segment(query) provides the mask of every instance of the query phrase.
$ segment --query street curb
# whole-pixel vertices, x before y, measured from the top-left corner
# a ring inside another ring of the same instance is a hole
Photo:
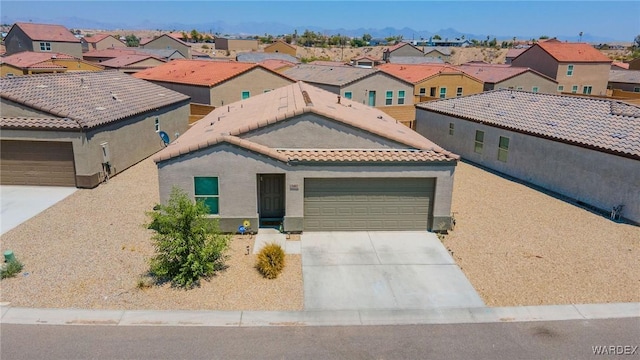
[[[373,325],[453,324],[490,323],[573,320],[586,320],[620,318],[640,318],[640,303],[613,303],[611,304],[588,304],[506,307],[449,308],[402,310],[338,310],[316,311],[166,311],[144,310],[97,310],[75,309],[38,309],[0,306],[1,314],[0,324],[55,325],[147,326],[184,326],[229,327],[300,326],[348,326]]]

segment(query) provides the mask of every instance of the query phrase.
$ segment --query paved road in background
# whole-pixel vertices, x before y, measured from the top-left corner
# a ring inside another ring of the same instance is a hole
[[[164,327],[22,325],[2,324],[0,358],[5,359],[260,359],[511,359],[582,359],[607,357],[593,355],[592,346],[640,346],[640,318],[619,319],[476,324],[389,326],[299,327],[253,327],[241,328],[219,327]],[[618,358],[640,359],[640,348],[634,355]]]

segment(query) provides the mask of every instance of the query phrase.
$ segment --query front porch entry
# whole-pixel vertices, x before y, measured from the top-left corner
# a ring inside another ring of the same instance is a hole
[[[279,228],[282,225],[285,213],[285,174],[258,174],[258,199],[259,227]]]

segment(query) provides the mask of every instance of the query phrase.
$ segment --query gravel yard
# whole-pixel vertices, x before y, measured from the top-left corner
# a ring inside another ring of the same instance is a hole
[[[584,303],[640,302],[640,227],[612,222],[604,217],[465,163],[459,163],[456,170],[452,209],[456,214],[457,224],[455,230],[445,237],[444,243],[453,253],[455,259],[488,306],[507,306]]]
[[[203,281],[201,287],[189,291],[173,289],[168,285],[143,289],[137,289],[137,281],[148,269],[148,259],[152,256],[151,231],[141,225],[147,221],[145,214],[158,202],[157,170],[152,160],[147,159],[94,189],[77,191],[72,195],[0,237],[2,250],[12,249],[19,260],[25,264],[24,272],[29,273],[1,281],[0,300],[17,307],[123,309],[300,310],[303,306],[303,291],[300,255],[287,255],[287,266],[277,280],[266,280],[254,269],[255,255],[245,255],[247,245],[253,246],[253,238],[235,235],[229,250],[228,269],[208,281]]]

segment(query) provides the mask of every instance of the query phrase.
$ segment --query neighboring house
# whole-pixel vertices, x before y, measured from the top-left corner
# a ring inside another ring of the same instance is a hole
[[[236,61],[243,62],[259,63],[266,60],[282,60],[296,64],[300,63],[299,59],[293,56],[287,54],[281,53],[274,53],[252,52],[245,52],[236,54]]]
[[[306,82],[347,99],[366,105],[377,107],[405,125],[411,127],[415,117],[414,100],[411,95],[413,90],[412,84],[394,76],[376,69],[371,69],[348,66],[331,66],[308,64],[299,66],[283,71],[285,75],[297,80]]]
[[[512,67],[504,65],[492,64],[474,64],[468,63],[456,67],[466,73],[484,82],[483,91],[487,91],[497,89],[511,89],[547,93],[552,94],[557,93],[557,82],[553,79],[529,68]]]
[[[277,53],[286,54],[290,56],[295,58],[297,54],[297,47],[293,45],[289,44],[281,40],[279,40],[265,47],[264,50],[265,53]]]
[[[395,56],[410,57],[423,57],[424,55],[423,51],[418,48],[410,43],[406,42],[401,42],[393,46],[386,48],[383,52],[383,62],[389,62],[391,58]]]
[[[126,44],[122,42],[114,36],[109,34],[94,34],[96,35],[82,37],[81,39],[82,51],[85,52],[96,50],[101,50],[113,48],[127,48]]]
[[[152,55],[156,57],[165,61],[169,61],[177,59],[187,59],[180,51],[173,49],[154,49],[135,47],[137,48],[132,48],[136,53],[141,54],[147,54]],[[194,51],[192,51],[192,57],[194,57]]]
[[[173,138],[187,130],[189,113],[189,97],[115,71],[94,72],[35,75],[0,79],[1,105],[0,110],[1,184],[74,186],[84,188],[93,188],[105,179],[106,172],[114,176],[165,147],[157,132],[165,131]]]
[[[258,40],[252,39],[239,39],[223,38],[215,37],[215,50],[224,50],[231,51],[244,50],[257,51],[259,47]]]
[[[450,56],[452,55],[451,50],[449,47],[435,47],[428,46],[424,47],[424,57],[428,57],[441,59],[444,62],[450,63]]]
[[[188,59],[192,59],[191,45],[181,40],[175,38],[166,34],[160,36],[145,43],[140,43],[140,48],[145,49],[165,50],[168,49],[173,50],[177,50],[184,58]]]
[[[284,72],[284,71],[293,67],[297,65],[294,63],[283,60],[268,59],[260,62],[258,63],[265,67],[274,71],[280,72]]]
[[[125,55],[101,62],[100,65],[108,69],[115,69],[128,74],[132,74],[137,72],[143,70],[164,64],[166,62],[151,55],[145,55],[136,54],[132,55]]]
[[[219,107],[225,105],[288,85],[295,81],[282,74],[271,70],[259,64],[197,60],[175,60],[168,63],[149,69],[138,72],[132,76],[143,79],[190,96],[192,102]]]
[[[211,217],[219,219],[222,231],[235,232],[248,219],[252,225],[252,232],[263,226],[282,226],[283,232],[380,230],[391,231],[413,230],[417,231],[444,230],[450,228],[453,181],[458,157],[402,125],[379,110],[345,99],[338,103],[335,95],[305,83],[299,82],[215,110],[196,123],[183,135],[153,157],[158,169],[160,201],[166,203],[174,186],[183,190],[194,200],[201,200],[208,206]]]
[[[427,57],[421,56],[423,57],[411,56],[394,56],[389,59],[388,63],[397,64],[445,64],[444,60],[434,57]]]
[[[610,74],[609,78],[608,87],[610,89],[614,89],[632,92],[640,93],[640,70],[610,70]]]
[[[430,38],[426,45],[432,47],[467,47],[471,45],[471,42],[468,40],[458,39],[452,40],[446,39],[442,40],[436,40],[432,38]]]
[[[340,66],[344,66],[348,67],[352,66],[349,63],[340,61],[319,60],[318,60],[313,61],[307,64],[310,65],[314,65],[329,66],[333,66],[335,67]]]
[[[611,70],[629,70],[629,64],[627,63],[619,62],[615,62],[614,60],[611,65]]]
[[[73,35],[66,27],[59,25],[28,23],[16,22],[11,28],[5,38],[4,43],[6,50],[6,54],[10,55],[20,52],[26,51],[51,53],[52,52],[67,54],[77,58],[82,58],[82,46],[80,40]]]
[[[528,67],[554,79],[558,82],[558,92],[566,92],[599,95],[606,95],[607,84],[612,61],[605,55],[588,44],[584,43],[565,43],[557,41],[545,41],[534,45],[512,60],[512,65],[518,67]]]
[[[579,202],[605,211],[608,215],[614,206],[624,205],[622,216],[636,223],[640,223],[640,126],[640,107],[613,100],[575,96],[555,95],[507,90],[498,90],[480,94],[451,99],[418,104],[416,129],[420,134],[461,155],[463,159],[573,199]]]
[[[55,73],[81,71],[99,71],[104,70],[104,67],[90,62],[79,59],[69,55],[58,53],[46,53],[26,51],[3,57],[0,57],[0,73],[2,77],[37,74],[44,73]]]
[[[629,61],[628,64],[628,69],[631,70],[640,70],[640,58],[636,58],[634,59]]]
[[[113,49],[110,49],[91,51],[84,53],[83,58],[88,61],[99,63],[120,57],[132,55],[151,55],[161,60],[168,61],[176,59],[184,59],[181,53],[173,49],[159,49],[161,50],[153,49],[131,48],[117,48]]]
[[[412,84],[411,92],[415,98],[414,103],[430,99],[457,97],[465,95],[479,93],[483,91],[483,82],[459,69],[449,65],[431,65],[433,64],[405,65],[388,63],[377,67],[382,71],[404,80]]]
[[[372,68],[384,62],[380,59],[376,58],[366,55],[364,55],[351,59],[350,63],[352,66],[366,68]]]
[[[192,59],[210,59],[211,57],[206,53],[194,50],[191,51],[192,57]]]
[[[525,48],[512,48],[508,50],[507,51],[507,52],[505,60],[505,64],[511,64],[514,58],[515,58],[521,54],[527,49]]]

